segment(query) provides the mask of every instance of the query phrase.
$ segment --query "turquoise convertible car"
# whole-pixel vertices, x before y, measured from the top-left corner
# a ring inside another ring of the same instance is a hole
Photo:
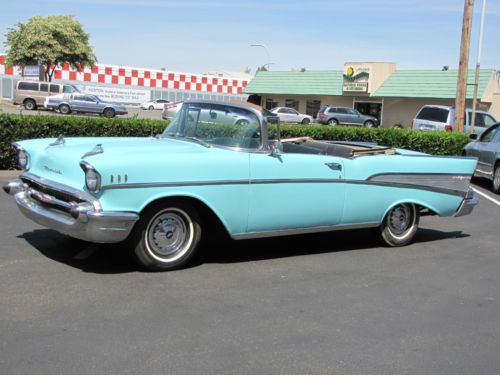
[[[461,157],[437,157],[415,152],[369,144],[313,140],[309,138],[279,139],[279,126],[268,129],[267,120],[260,109],[241,104],[201,101],[185,102],[161,136],[146,138],[67,138],[27,140],[16,143],[20,167],[24,170],[19,179],[8,182],[3,189],[13,196],[22,213],[39,224],[80,239],[100,243],[127,241],[138,263],[150,270],[169,270],[184,266],[196,251],[202,234],[210,234],[218,227],[222,228],[234,239],[244,239],[371,227],[378,228],[384,241],[392,247],[408,244],[416,234],[420,215],[458,216],[470,213],[477,201],[469,184],[476,165],[476,159]]]

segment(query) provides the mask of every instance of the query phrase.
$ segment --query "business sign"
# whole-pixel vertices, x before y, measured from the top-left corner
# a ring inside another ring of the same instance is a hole
[[[22,75],[25,80],[34,81],[39,81],[40,75],[40,67],[37,65],[28,65],[30,66],[25,66],[22,70]]]
[[[343,77],[343,92],[368,93],[368,82],[370,75],[370,67],[355,67],[348,65],[350,66],[345,66]]]
[[[121,103],[128,104],[140,104],[147,101],[151,100],[151,92],[148,90],[143,90],[122,88],[118,88],[102,86],[84,86],[80,89],[85,93],[96,95],[102,99],[109,102]]]

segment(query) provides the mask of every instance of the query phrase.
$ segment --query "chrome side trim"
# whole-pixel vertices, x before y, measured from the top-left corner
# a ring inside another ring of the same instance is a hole
[[[230,180],[208,181],[190,181],[168,182],[141,183],[119,184],[102,186],[102,190],[122,189],[151,188],[163,187],[167,188],[172,187],[199,186],[237,185],[283,184],[326,183],[339,183],[352,184],[369,185],[410,189],[414,189],[425,190],[434,192],[461,196],[465,196],[465,191],[429,185],[421,185],[414,183],[402,183],[381,181],[363,180],[349,180],[338,178],[334,179],[318,178],[306,178],[302,179],[265,179],[243,180]]]
[[[335,231],[340,230],[356,229],[371,228],[377,227],[381,224],[378,222],[370,222],[372,223],[354,224],[342,224],[327,226],[323,226],[303,228],[298,228],[278,230],[270,231],[254,232],[238,234],[231,235],[232,239],[239,240],[261,238],[280,236],[296,235],[301,234],[314,233]]]

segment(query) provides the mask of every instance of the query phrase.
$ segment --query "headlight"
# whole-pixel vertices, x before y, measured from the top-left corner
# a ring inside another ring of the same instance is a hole
[[[28,157],[27,153],[23,150],[20,150],[18,153],[18,165],[20,169],[27,169],[28,161]]]
[[[18,160],[18,166],[19,168],[24,170],[28,169],[29,160],[29,156],[27,152],[20,146],[17,144],[13,144],[13,145],[17,152]]]
[[[88,163],[84,161],[83,160],[80,164],[81,168],[84,170],[85,174],[85,184],[88,190],[93,193],[97,193],[100,191],[101,187],[101,175]]]

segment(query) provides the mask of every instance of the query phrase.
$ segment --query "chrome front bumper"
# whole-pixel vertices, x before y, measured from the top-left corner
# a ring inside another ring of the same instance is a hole
[[[473,189],[469,187],[465,197],[454,216],[457,217],[463,216],[467,215],[471,213],[473,209],[479,202],[478,198],[474,197],[474,193]]]
[[[91,242],[104,243],[113,243],[122,241],[127,238],[139,217],[136,213],[122,212],[103,212],[95,201],[83,201],[79,195],[74,201],[59,198],[30,186],[32,181],[39,186],[45,186],[46,181],[32,175],[23,179],[9,181],[3,188],[5,192],[13,196],[21,212],[28,218],[41,225],[76,238]],[[64,189],[64,185],[57,184],[57,192],[61,194],[66,193],[68,197],[75,190],[70,188]],[[51,185],[48,190],[56,190]]]

